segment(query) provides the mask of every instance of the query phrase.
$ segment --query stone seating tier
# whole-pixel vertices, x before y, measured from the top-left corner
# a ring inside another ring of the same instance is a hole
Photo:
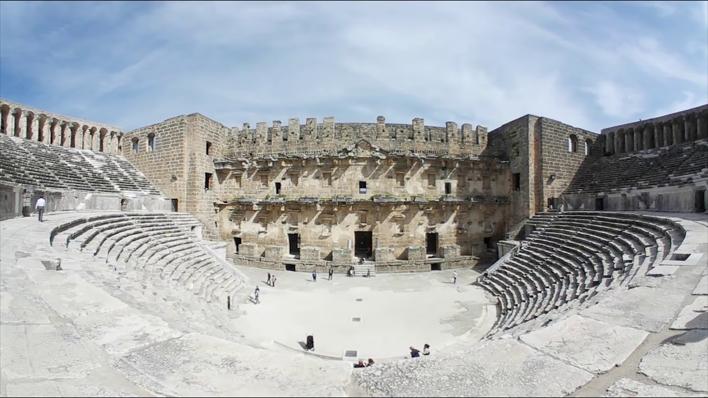
[[[539,213],[527,222],[533,229],[522,242],[522,246],[500,266],[482,274],[477,282],[498,300],[499,316],[490,334],[511,328],[577,301],[582,303],[615,284],[625,284],[639,272],[640,267],[645,273],[657,262],[663,260],[683,239],[685,232],[669,220],[629,213],[586,212]]]
[[[565,192],[567,194],[610,192],[619,189],[637,188],[637,189],[679,185],[694,182],[698,179],[708,179],[708,139],[701,139],[690,143],[681,144],[655,150],[628,154],[624,157],[599,157],[583,163]]]
[[[112,214],[79,219],[66,223],[55,228],[50,235],[50,245],[60,241],[69,249],[75,248],[96,256],[117,267],[124,267],[130,272],[142,272],[154,278],[183,286],[209,302],[215,301],[224,302],[242,282],[235,275],[198,243],[198,239],[191,229],[202,224],[190,215],[179,213],[116,213]]]
[[[116,155],[51,145],[0,135],[0,181],[16,184],[30,185],[47,190],[63,190],[67,189],[94,192],[117,193],[123,191],[139,192],[149,194],[160,195],[159,191],[148,182],[146,178],[127,161]]]

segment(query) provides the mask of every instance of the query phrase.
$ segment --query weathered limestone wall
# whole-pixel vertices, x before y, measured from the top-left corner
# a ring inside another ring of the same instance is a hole
[[[577,170],[588,155],[593,153],[593,148],[597,135],[591,132],[548,118],[531,115],[526,115],[494,130],[489,134],[489,148],[487,155],[509,160],[511,174],[519,174],[520,181],[519,188],[511,187],[511,214],[509,222],[511,226],[543,210],[548,206],[550,198],[558,198],[572,180]]]
[[[216,228],[213,203],[217,198],[220,182],[214,168],[214,160],[223,156],[225,144],[229,138],[231,129],[200,114],[196,113],[171,118],[159,123],[125,133],[123,155],[146,175],[149,181],[161,189],[169,199],[177,199],[177,210],[191,213],[205,225],[204,236],[209,239],[216,239]],[[212,173],[210,190],[205,189],[205,173]],[[207,142],[211,143],[210,154],[205,153]],[[151,137],[155,138],[153,148],[149,145]],[[137,151],[133,148],[134,141],[137,146]]]
[[[326,152],[333,152],[363,140],[389,151],[415,152],[419,154],[432,155],[445,154],[455,156],[479,155],[487,145],[487,129],[482,126],[476,126],[466,123],[459,126],[453,122],[447,122],[445,127],[425,126],[423,118],[414,118],[411,124],[386,124],[384,116],[379,116],[376,123],[335,123],[334,117],[326,117],[321,124],[314,118],[307,118],[305,124],[301,124],[299,119],[291,117],[285,125],[280,121],[273,121],[270,127],[264,122],[257,123],[254,129],[249,123],[244,123],[242,128],[233,128],[232,133],[236,139],[229,156],[233,157],[274,154],[314,154]]]
[[[187,132],[188,120],[186,116],[178,116],[159,123],[128,132],[123,137],[122,155],[144,174],[147,179],[169,198],[178,199],[178,205],[186,202],[186,150],[185,139]],[[155,140],[154,150],[148,150],[148,138],[149,134],[154,134]],[[133,142],[137,142],[137,152],[134,148]]]
[[[300,259],[336,261],[336,249],[348,251],[348,258],[339,260],[350,262],[354,261],[355,231],[372,231],[372,256],[376,261],[409,260],[409,247],[419,247],[426,251],[426,233],[438,233],[438,241],[436,255],[440,257],[453,257],[461,255],[483,256],[487,250],[484,239],[488,237],[495,241],[502,237],[505,230],[506,207],[494,204],[456,205],[376,205],[364,202],[351,205],[320,205],[290,204],[282,206],[226,206],[218,215],[223,239],[229,239],[229,253],[237,254],[233,237],[241,238],[242,245],[248,245],[248,254],[241,247],[238,254],[277,260],[288,258],[289,246],[288,234],[300,234]]]
[[[437,200],[446,195],[446,184],[450,184],[450,197],[461,197],[482,195],[491,196],[508,196],[511,177],[506,164],[487,160],[427,160],[411,158],[363,159],[338,159],[327,158],[318,160],[310,159],[288,159],[234,164],[218,171],[219,183],[215,189],[219,198],[228,201],[250,198],[266,199],[279,197],[285,200],[305,197],[325,199],[339,197],[347,197],[358,200],[368,200],[393,198],[423,198],[429,200]],[[366,182],[366,192],[360,192],[359,182]]]
[[[97,152],[120,153],[122,131],[116,127],[72,117],[52,113],[0,98],[0,133],[48,144],[75,148],[92,150]]]
[[[22,207],[22,190],[20,187],[7,185],[0,183],[0,221],[15,217],[21,215]]]
[[[540,118],[541,128],[541,140],[538,150],[541,161],[541,170],[538,183],[542,188],[541,199],[541,209],[548,206],[550,198],[559,198],[569,185],[582,163],[592,152],[595,141],[598,135],[589,131],[574,127],[549,118]],[[575,141],[574,150],[568,140],[574,137]]]
[[[225,150],[225,144],[230,133],[230,129],[217,122],[199,114],[188,115],[188,125],[185,146],[186,174],[187,178],[185,204],[184,210],[191,213],[205,225],[204,238],[213,239],[217,238],[218,221],[216,221],[214,203],[217,199],[221,184],[214,167],[214,160],[222,157]],[[205,189],[205,173],[211,173],[210,189]],[[206,150],[207,142],[211,143],[208,155]]]
[[[516,189],[510,185],[509,189],[511,202],[509,226],[513,226],[534,214],[536,206],[536,174],[531,155],[534,145],[534,130],[538,117],[527,115],[507,123],[489,133],[489,156],[499,157],[503,159],[508,159],[510,166],[510,174],[520,174],[520,187]]]

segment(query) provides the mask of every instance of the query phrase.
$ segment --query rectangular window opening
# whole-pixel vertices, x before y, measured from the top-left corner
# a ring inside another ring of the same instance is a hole
[[[452,193],[452,187],[450,182],[445,182],[445,194],[449,194],[448,195]]]
[[[212,173],[205,173],[204,185],[204,189],[207,190],[208,190],[212,187],[211,186]]]
[[[362,194],[366,194],[367,192],[367,185],[366,181],[359,181],[359,193]]]
[[[211,156],[212,154],[212,143],[208,141],[206,141],[206,155]]]
[[[280,182],[276,182],[275,185],[275,191],[276,195],[280,194],[281,192],[281,184]]]

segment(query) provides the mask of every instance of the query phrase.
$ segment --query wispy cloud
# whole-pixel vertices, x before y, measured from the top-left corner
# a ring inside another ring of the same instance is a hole
[[[426,123],[443,125],[446,120],[484,124],[491,129],[526,112],[551,117],[592,130],[659,113],[674,106],[694,106],[707,102],[708,41],[705,3],[444,3],[319,3],[237,2],[75,3],[0,3],[0,96],[61,113],[73,114],[131,129],[180,114],[200,112],[227,125],[310,117],[334,116],[341,121],[373,121],[378,114],[393,122],[409,122],[414,117],[425,117]]]

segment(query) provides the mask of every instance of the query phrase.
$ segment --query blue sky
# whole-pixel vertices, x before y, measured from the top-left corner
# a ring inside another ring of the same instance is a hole
[[[229,126],[299,117],[335,117],[337,121],[374,122],[377,115],[384,115],[390,123],[407,123],[420,116],[430,125],[444,125],[445,121],[478,124],[493,128],[528,113],[546,116],[598,132],[604,127],[647,118],[708,103],[708,10],[706,2],[548,3],[419,2],[367,3],[318,2],[302,3],[74,2],[0,2],[0,97],[50,111],[119,126],[127,131],[181,114],[199,112]]]

